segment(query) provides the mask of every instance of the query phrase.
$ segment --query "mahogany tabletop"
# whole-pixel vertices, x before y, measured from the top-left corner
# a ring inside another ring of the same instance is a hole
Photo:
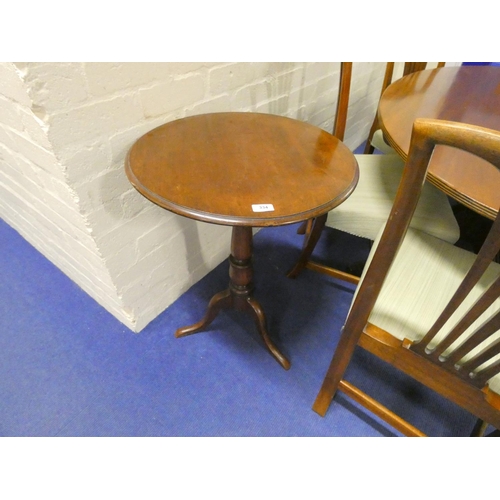
[[[173,121],[152,130],[137,140],[129,152],[125,168],[130,181],[146,198],[175,213],[206,222],[236,226],[272,226],[297,222],[324,214],[345,200],[355,188],[358,178],[358,165],[351,151],[335,137],[319,128],[301,121],[275,115],[245,112],[229,112],[198,115]]]
[[[500,130],[500,67],[484,66],[460,66],[420,71],[409,75],[391,84],[382,95],[379,105],[378,116],[383,133],[390,145],[406,160],[408,154],[413,121],[418,117],[431,118],[455,121]],[[498,175],[496,169],[485,161],[459,150],[444,146],[437,146],[429,166],[428,179],[447,194],[479,213],[491,219],[497,214],[499,207],[497,206],[498,194],[495,190],[497,183],[489,181]],[[482,176],[477,175],[479,163],[486,165]]]

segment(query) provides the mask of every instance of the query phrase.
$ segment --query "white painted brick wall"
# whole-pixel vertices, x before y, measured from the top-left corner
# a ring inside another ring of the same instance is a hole
[[[196,222],[172,214],[150,203],[132,188],[124,173],[125,155],[135,140],[149,130],[171,120],[201,113],[227,111],[252,111],[278,114],[303,120],[331,131],[339,76],[340,63],[201,63],[8,63],[0,65],[0,156],[5,167],[0,173],[0,215],[12,225],[102,305],[132,330],[139,331],[193,284],[223,260],[229,254],[230,228]],[[384,65],[375,63],[355,64],[354,90],[360,86],[359,99],[353,99],[350,122],[345,141],[349,147],[356,148],[366,137],[374,114]]]
[[[125,319],[122,305],[116,300],[117,294],[108,272],[79,210],[77,195],[69,186],[65,178],[64,169],[55,156],[47,134],[47,126],[33,110],[38,108],[33,105],[23,80],[23,72],[10,63],[1,63],[0,71],[0,216],[19,231],[22,235],[92,296],[109,297],[103,304],[112,313]]]

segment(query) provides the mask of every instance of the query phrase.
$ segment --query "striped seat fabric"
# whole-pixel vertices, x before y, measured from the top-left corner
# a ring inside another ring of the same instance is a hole
[[[348,199],[332,211],[328,216],[327,225],[336,229],[373,240],[387,221],[401,179],[404,162],[398,155],[355,155],[359,166],[359,181],[354,191]],[[433,185],[425,183],[414,217],[410,226],[454,244],[460,238],[460,230],[447,196]]]
[[[382,130],[378,129],[374,134],[371,140],[371,145],[376,149],[386,154],[397,154],[395,150],[389,145],[384,141]]]
[[[431,327],[450,300],[474,262],[477,256],[474,254],[417,230],[409,229],[389,272],[368,321],[401,340],[420,341]],[[433,349],[486,290],[500,277],[500,264],[492,262],[485,273],[474,288],[429,345]],[[482,325],[500,312],[500,297],[442,354],[447,357]],[[466,355],[461,361],[463,363],[484,349],[500,341],[500,330],[479,346]],[[490,389],[500,395],[500,374],[496,374],[489,382]],[[378,235],[369,257],[369,264],[378,244],[381,234]],[[488,361],[489,366],[500,359],[499,355]],[[366,273],[367,265],[360,281],[360,286]]]

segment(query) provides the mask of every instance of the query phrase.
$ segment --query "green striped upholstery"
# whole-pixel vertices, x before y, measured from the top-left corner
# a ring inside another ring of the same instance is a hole
[[[350,197],[330,213],[327,223],[328,226],[359,236],[374,240],[380,229],[386,222],[393,204],[402,173],[404,163],[396,154],[391,155],[355,155],[359,165],[360,174],[359,183]],[[411,226],[454,244],[460,237],[459,227],[453,213],[447,196],[427,182],[423,189]]]
[[[451,298],[475,259],[474,254],[416,230],[409,229],[396,258],[387,277],[376,304],[369,318],[369,322],[381,328],[401,340],[406,338],[415,341],[421,339],[430,328]],[[456,322],[456,318],[463,314],[500,273],[500,264],[492,263],[481,280],[436,338],[436,342],[445,335]],[[492,305],[444,354],[456,347],[488,318],[500,310],[500,297]],[[500,395],[500,374],[490,379],[490,388]],[[379,236],[375,241],[365,269],[365,273],[378,242]],[[496,332],[496,339],[500,338],[500,332]],[[480,345],[473,353],[485,346]],[[493,340],[489,338],[488,345]],[[363,273],[360,284],[364,277]]]
[[[396,154],[396,151],[384,141],[383,136],[382,129],[377,129],[379,130],[376,130],[373,136],[371,141],[370,141],[372,146],[386,154]]]

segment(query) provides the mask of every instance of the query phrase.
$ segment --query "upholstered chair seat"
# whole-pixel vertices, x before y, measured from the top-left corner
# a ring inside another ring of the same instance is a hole
[[[406,339],[415,343],[421,340],[434,323],[451,298],[475,260],[476,255],[418,230],[409,229],[389,272],[368,321],[372,324],[402,341]],[[476,286],[429,345],[431,349],[445,336],[462,316],[500,275],[500,264],[493,261]],[[500,311],[500,297],[443,353],[444,358],[448,355],[486,321]],[[489,385],[490,389],[500,395],[500,373],[491,379]],[[381,231],[373,246],[358,288],[362,283],[367,269],[380,239]],[[462,362],[472,357],[487,346],[480,345],[463,358]],[[495,343],[500,337],[500,331],[488,339],[487,344]],[[491,365],[500,355],[489,361]]]
[[[375,132],[371,140],[371,145],[378,150],[386,154],[396,154],[396,151],[389,145],[385,141],[383,137],[383,133],[381,129],[375,130]]]
[[[401,178],[404,162],[397,154],[390,155],[356,155],[360,171],[358,184],[350,197],[329,214],[327,225],[354,235],[374,240],[389,216]],[[450,243],[454,243],[460,238],[460,230],[447,196],[432,185],[426,182],[414,216],[410,226],[421,230]]]

